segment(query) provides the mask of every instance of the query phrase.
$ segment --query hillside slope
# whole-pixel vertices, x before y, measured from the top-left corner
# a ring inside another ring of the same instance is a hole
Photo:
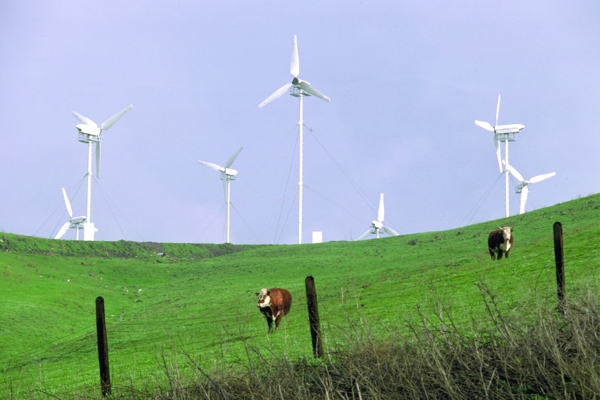
[[[249,348],[292,358],[310,356],[311,348],[304,285],[306,275],[315,277],[325,341],[337,340],[338,333],[368,322],[373,333],[384,335],[388,329],[405,329],[406,324],[418,322],[417,308],[429,317],[440,312],[440,305],[460,324],[471,324],[483,310],[477,283],[487,283],[507,311],[527,315],[526,301],[556,301],[552,226],[556,220],[563,224],[568,293],[584,284],[597,284],[599,276],[600,198],[598,194],[512,217],[441,232],[432,232],[357,242],[331,242],[319,244],[249,246],[56,241],[0,233],[0,287],[3,309],[0,319],[0,347],[3,375],[1,396],[16,388],[42,387],[51,392],[95,387],[99,378],[95,345],[95,297],[103,296],[106,304],[112,382],[146,384],[149,379],[164,380],[160,367],[164,363],[180,363],[182,373],[194,373],[182,355],[185,351],[209,369],[222,364],[245,361]],[[266,337],[266,322],[256,309],[254,293],[265,287],[287,287],[295,300],[280,332]],[[500,225],[514,225],[515,244],[509,259],[491,262],[486,248],[487,233]]]

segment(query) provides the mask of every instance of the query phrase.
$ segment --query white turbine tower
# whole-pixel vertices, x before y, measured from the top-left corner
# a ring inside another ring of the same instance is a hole
[[[556,175],[555,172],[550,173],[536,176],[526,181],[521,174],[509,164],[505,164],[512,175],[520,182],[517,186],[515,190],[517,194],[521,193],[520,200],[520,214],[523,214],[525,211],[525,205],[527,200],[529,189],[529,185],[535,183],[540,182]]]
[[[285,85],[276,91],[257,107],[261,108],[270,102],[280,97],[289,90],[290,95],[299,98],[299,112],[300,116],[299,125],[299,213],[298,243],[302,244],[302,227],[303,181],[303,97],[312,95],[328,102],[331,100],[328,97],[313,87],[309,82],[298,79],[299,71],[299,61],[296,35],[293,35],[293,44],[291,60],[291,66],[290,71],[294,78],[291,83]]]
[[[63,195],[68,214],[69,214],[70,218],[69,222],[66,222],[61,228],[58,233],[55,237],[55,239],[60,239],[66,232],[70,228],[76,229],[76,240],[79,240],[79,230],[83,228],[86,220],[86,216],[73,217],[72,208],[66,192],[64,188],[62,188]]]
[[[372,221],[372,225],[370,229],[360,236],[357,240],[361,240],[367,237],[372,234],[376,234],[376,238],[379,238],[379,233],[382,229],[386,233],[392,236],[398,236],[399,234],[395,231],[387,226],[383,225],[384,217],[384,196],[382,192],[380,195],[380,200],[378,212],[378,217],[376,221]]]
[[[506,217],[509,216],[509,181],[508,170],[502,168],[500,142],[505,142],[505,158],[504,162],[508,165],[508,141],[515,141],[514,135],[522,130],[525,126],[521,124],[498,125],[498,121],[501,96],[499,94],[498,99],[495,125],[493,127],[487,122],[475,120],[475,124],[489,131],[494,133],[494,141],[500,173],[505,173],[505,179]]]
[[[203,161],[199,161],[197,162],[215,171],[220,172],[220,178],[223,182],[224,193],[227,206],[227,236],[226,242],[230,244],[230,181],[236,179],[237,171],[233,169],[229,168],[233,163],[243,148],[244,147],[240,147],[225,163],[224,167],[211,163]]]
[[[132,108],[131,104],[124,109],[103,122],[99,128],[94,121],[75,112],[72,114],[82,123],[75,126],[79,132],[79,142],[88,143],[88,154],[87,183],[87,201],[86,222],[83,223],[84,236],[84,240],[94,240],[94,235],[97,230],[90,221],[91,205],[91,189],[92,167],[92,143],[96,143],[96,174],[99,178],[101,149],[100,144],[102,131],[107,130],[111,127],[128,111]]]

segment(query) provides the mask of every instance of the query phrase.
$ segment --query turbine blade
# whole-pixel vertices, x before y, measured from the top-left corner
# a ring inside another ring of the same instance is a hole
[[[278,98],[288,91],[292,84],[293,83],[288,83],[274,92],[274,93],[261,103],[257,106],[260,108],[264,107],[265,105]]]
[[[95,122],[88,118],[77,113],[74,110],[72,114],[82,123],[90,126],[97,127],[97,125]]]
[[[201,161],[199,161],[197,162],[215,171],[220,172],[224,172],[224,168],[212,163]]]
[[[497,106],[496,119],[495,126],[498,126],[499,112],[500,105],[500,101],[501,97],[499,93]]]
[[[530,183],[535,183],[540,182],[551,177],[556,175],[556,173],[554,172],[534,177],[529,180]]]
[[[378,222],[383,222],[384,218],[384,195],[382,192],[380,195],[380,201],[378,211]]]
[[[309,94],[322,99],[328,102],[330,101],[329,97],[328,97],[313,87],[308,82],[304,81],[299,81],[299,85],[303,91],[307,92]]]
[[[293,45],[291,59],[291,67],[290,71],[293,76],[296,77],[299,75],[299,60],[297,43],[297,39],[296,35],[293,35]]]
[[[61,228],[57,234],[54,239],[60,239],[66,232],[69,228],[70,224],[71,223],[67,222]]]
[[[520,199],[520,214],[523,214],[525,211],[525,205],[527,200],[528,194],[529,189],[528,186],[524,186],[522,189]]]
[[[128,111],[132,108],[131,104],[124,109],[114,115],[108,119],[101,125],[101,129],[103,130],[107,130],[111,127]]]
[[[224,166],[225,168],[229,168],[233,163],[243,148],[244,147],[240,147],[237,151],[237,152],[232,155],[226,162]]]
[[[494,141],[495,149],[497,157],[499,167],[499,171],[502,173],[503,172],[502,165],[501,155],[500,144],[497,133],[494,136]]]
[[[494,132],[494,128],[487,122],[475,120],[475,124],[489,131]]]
[[[356,240],[358,241],[363,239],[369,236],[372,232],[372,231],[373,230],[369,229],[358,238]]]
[[[101,152],[101,147],[100,142],[96,142],[96,177],[99,178],[100,172]]]
[[[507,168],[512,175],[518,180],[521,182],[524,182],[524,179],[520,173],[510,165],[507,165]],[[504,164],[504,161],[503,162]]]
[[[65,204],[69,215],[72,219],[72,208],[66,192],[64,188],[62,188],[63,195],[65,202]]]
[[[392,236],[399,236],[399,233],[398,233],[392,229],[386,226],[383,226],[382,229],[387,233]]]

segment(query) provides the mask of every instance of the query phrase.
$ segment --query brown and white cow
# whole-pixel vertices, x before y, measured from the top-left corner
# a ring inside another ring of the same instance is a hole
[[[268,325],[268,333],[272,333],[272,322],[275,320],[276,330],[278,330],[282,317],[288,313],[291,307],[292,299],[290,292],[288,290],[280,288],[275,288],[267,289],[263,288],[259,293],[255,293],[258,297],[258,301],[257,305],[262,313],[265,315]]]
[[[504,227],[500,227],[496,230],[490,232],[488,239],[488,249],[492,260],[496,259],[500,260],[504,252],[507,259],[513,244],[513,239],[512,232],[513,228],[509,226]]]

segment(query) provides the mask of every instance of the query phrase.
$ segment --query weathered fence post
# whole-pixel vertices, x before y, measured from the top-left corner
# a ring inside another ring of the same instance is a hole
[[[309,320],[312,341],[313,353],[316,358],[319,358],[323,356],[322,342],[321,338],[319,317],[318,310],[317,297],[314,279],[312,276],[308,276],[305,280],[306,291]]]
[[[97,334],[98,352],[100,371],[101,385],[102,395],[106,396],[111,394],[111,388],[109,368],[108,351],[106,328],[105,318],[104,301],[103,297],[97,297],[96,302],[96,316]]]
[[[561,314],[565,315],[565,278],[564,267],[563,244],[562,226],[560,222],[556,222],[553,227],[554,235],[554,246],[556,269],[557,290],[558,300],[558,309]]]

